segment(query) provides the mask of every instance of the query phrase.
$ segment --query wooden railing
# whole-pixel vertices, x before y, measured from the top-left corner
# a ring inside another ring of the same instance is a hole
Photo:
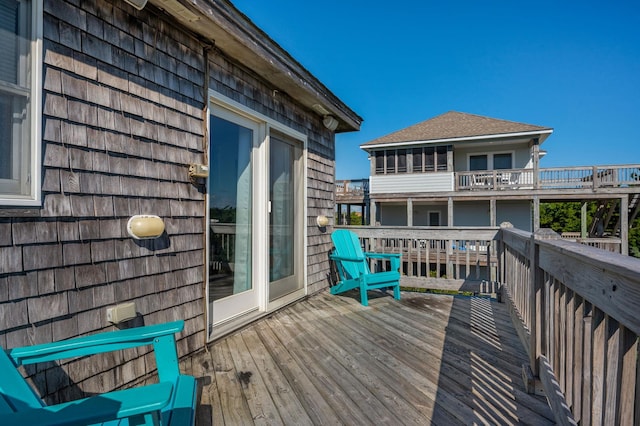
[[[468,171],[456,172],[456,190],[493,190],[516,189],[591,189],[634,186],[640,185],[640,165],[610,165],[605,166],[546,168],[541,168],[536,175],[533,169],[522,169],[479,171]]]
[[[369,188],[369,179],[361,179],[357,180],[336,180],[335,185],[336,196],[348,196],[346,195],[362,196],[368,194]]]
[[[542,239],[538,236],[511,228],[503,228],[500,233],[499,246],[500,279],[505,297],[511,305],[515,324],[528,352],[531,377],[538,376],[559,424],[640,425],[640,371],[638,359],[640,327],[640,260],[559,239]],[[535,385],[531,379],[530,390],[535,391]]]
[[[608,251],[616,253],[621,253],[621,248],[622,242],[620,238],[609,237],[593,238],[582,238],[580,232],[564,232],[560,234],[561,238],[568,241],[572,241],[577,243],[586,245]]]
[[[350,230],[357,234],[361,241],[364,251],[402,254],[402,285],[411,287],[492,293],[496,290],[493,286],[497,276],[497,263],[495,239],[499,229],[494,227],[456,227],[452,228],[434,227],[380,227],[358,226],[356,227],[336,227]],[[377,264],[370,267],[384,267],[384,265]]]

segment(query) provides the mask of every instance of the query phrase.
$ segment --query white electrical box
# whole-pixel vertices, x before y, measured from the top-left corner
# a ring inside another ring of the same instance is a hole
[[[120,304],[110,308],[107,308],[107,321],[111,323],[116,324],[130,320],[137,316],[135,302],[129,302]]]

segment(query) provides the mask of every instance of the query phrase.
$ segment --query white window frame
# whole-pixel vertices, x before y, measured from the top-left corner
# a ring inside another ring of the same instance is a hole
[[[42,45],[43,23],[43,0],[31,0],[31,38],[29,42],[30,46],[30,68],[31,74],[30,78],[29,125],[29,140],[24,140],[18,143],[30,145],[26,150],[23,144],[22,152],[28,152],[29,156],[18,163],[20,170],[19,184],[22,189],[20,194],[3,193],[0,186],[0,206],[41,206],[41,151],[42,95],[42,55],[43,49]],[[6,180],[0,179],[0,184]]]
[[[494,155],[509,154],[511,155],[512,165],[512,169],[515,162],[515,151],[498,151],[496,152],[473,152],[467,154],[467,171],[471,171],[470,167],[471,157],[476,156],[480,156],[487,155],[487,170],[490,171],[494,170]]]

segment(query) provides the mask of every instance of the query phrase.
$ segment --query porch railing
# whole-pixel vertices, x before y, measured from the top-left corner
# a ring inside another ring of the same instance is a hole
[[[640,371],[638,358],[640,327],[640,260],[559,239],[543,239],[529,233],[510,228],[502,228],[499,239],[500,279],[506,297],[511,305],[516,326],[528,352],[531,377],[539,376],[559,424],[621,424],[635,425],[640,423]],[[531,392],[536,387],[531,383]]]
[[[591,189],[635,186],[640,185],[640,165],[608,165],[606,166],[574,167],[541,168],[536,175],[533,169],[521,169],[478,171],[466,171],[456,172],[456,190],[490,190],[513,189]]]
[[[497,275],[497,260],[495,239],[499,229],[494,227],[456,227],[452,228],[432,227],[380,227],[359,226],[355,227],[335,227],[349,229],[359,236],[364,251],[402,254],[402,285],[421,288],[456,290],[491,293],[496,292],[491,283],[495,283]],[[385,267],[380,264],[371,264],[372,268]]]
[[[361,179],[357,180],[336,180],[335,185],[336,196],[362,196],[368,194],[369,190],[369,179]]]

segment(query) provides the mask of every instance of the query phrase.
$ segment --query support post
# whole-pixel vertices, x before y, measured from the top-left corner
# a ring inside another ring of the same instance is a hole
[[[408,197],[406,202],[407,224],[408,228],[413,226],[413,207],[412,198]]]
[[[497,198],[493,197],[490,200],[490,226],[495,227],[496,225],[496,199]]]
[[[375,226],[376,224],[377,210],[377,204],[374,200],[370,200],[369,205],[369,225],[371,226]]]
[[[534,196],[533,199],[533,228],[532,232],[537,232],[540,228],[540,202],[538,196]]]
[[[582,206],[581,207],[581,238],[584,238],[583,239],[588,237],[587,226],[587,202],[583,202]]]
[[[534,189],[539,189],[539,163],[540,155],[539,142],[539,138],[534,138],[532,142],[532,149],[533,171],[533,183]]]
[[[453,227],[454,225],[454,213],[453,208],[454,210],[453,202],[453,198],[449,196],[448,201],[448,217],[447,226],[449,227]]]
[[[629,196],[630,195],[626,194],[621,197],[620,208],[620,227],[621,249],[621,254],[627,256],[628,256],[628,248],[629,226]]]

